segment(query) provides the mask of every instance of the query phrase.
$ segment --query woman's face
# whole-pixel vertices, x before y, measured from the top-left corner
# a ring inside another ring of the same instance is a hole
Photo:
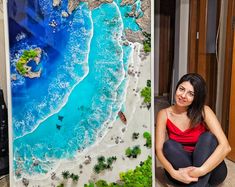
[[[194,97],[194,89],[190,82],[188,81],[184,81],[186,82],[182,82],[178,87],[175,94],[175,99],[176,103],[178,106],[187,107],[192,104]]]

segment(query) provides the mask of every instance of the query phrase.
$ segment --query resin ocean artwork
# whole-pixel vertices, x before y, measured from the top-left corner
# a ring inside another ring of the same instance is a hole
[[[32,1],[28,0],[8,0],[8,16],[10,52],[11,105],[12,109],[11,117],[12,121],[12,153],[11,157],[12,173],[10,177],[12,186],[74,186],[99,185],[100,180],[104,180],[107,184],[121,181],[120,185],[126,185],[124,178],[125,172],[138,166],[142,162],[141,167],[146,165],[149,169],[147,186],[151,183],[151,124],[150,115],[151,111],[150,48],[150,0],[124,1],[120,0],[86,1],[64,0],[66,1],[55,0],[51,1],[41,0]]]

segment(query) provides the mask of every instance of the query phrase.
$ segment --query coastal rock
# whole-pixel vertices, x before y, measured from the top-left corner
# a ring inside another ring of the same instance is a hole
[[[51,174],[51,179],[54,180],[56,179],[56,174],[57,173],[53,172]]]
[[[80,1],[78,0],[69,0],[68,3],[67,10],[68,8],[68,13],[71,14],[72,14],[72,13],[78,6]]]
[[[142,17],[137,19],[136,21],[138,25],[139,25],[143,32],[151,33],[151,5],[149,0],[143,0],[141,6],[141,10],[143,11],[143,15]]]
[[[128,16],[131,17],[136,17],[137,13],[136,12],[136,7],[137,7],[135,3],[132,7],[131,13],[130,11],[128,14]]]
[[[92,10],[98,7],[103,3],[111,3],[114,1],[112,0],[69,0],[67,8],[68,9],[68,13],[71,14],[78,6],[80,1],[81,2],[87,2],[90,10]]]
[[[131,42],[133,43],[135,42],[142,43],[142,42],[145,38],[141,31],[133,31],[128,29],[126,30],[125,31],[126,39]]]
[[[135,0],[121,0],[123,1],[119,4],[122,6],[127,5],[131,5],[135,3]]]
[[[28,186],[29,184],[29,180],[25,178],[24,179],[23,177],[22,182],[24,186]]]
[[[122,42],[122,45],[127,46],[129,45],[129,42],[126,40]]]
[[[91,160],[90,159],[86,159],[84,162],[85,165],[87,165],[91,163]]]
[[[53,0],[53,7],[60,6],[61,2],[61,0]]]
[[[26,75],[25,73],[25,77],[32,78],[37,78],[41,76],[41,68],[40,70],[36,72],[32,72],[31,70],[31,66],[30,69]]]
[[[136,12],[135,14],[135,18],[138,18],[140,16],[140,12]]]
[[[69,15],[66,11],[62,11],[61,15],[63,15],[61,16],[65,18],[69,16]]]
[[[20,177],[22,173],[21,169],[17,169],[15,172],[15,175],[19,177],[19,175]]]
[[[35,48],[34,50],[37,54],[36,58],[35,56],[33,60],[35,61],[38,66],[39,63],[41,58],[41,54],[42,52],[41,48]]]
[[[88,1],[89,9],[92,10],[100,6],[101,4],[106,3],[111,3],[114,1],[112,0],[85,0],[87,3]]]
[[[15,81],[16,79],[17,81],[17,75],[16,74],[12,74],[11,76],[11,80]]]
[[[39,160],[35,160],[33,163],[33,166],[38,166],[39,164]]]
[[[56,27],[57,25],[56,21],[54,20],[53,20],[48,24],[52,27]]]

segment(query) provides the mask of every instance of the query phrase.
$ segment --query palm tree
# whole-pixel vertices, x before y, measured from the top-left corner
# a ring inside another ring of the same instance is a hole
[[[128,147],[125,152],[125,153],[127,157],[131,157],[132,153],[132,151],[130,147]]]
[[[117,157],[115,156],[110,157],[115,161],[117,160]]]
[[[64,184],[62,183],[57,186],[58,187],[64,187]]]
[[[139,146],[135,146],[132,150],[132,155],[134,159],[135,157],[136,159],[137,155],[141,154],[141,150]]]
[[[134,132],[132,135],[132,139],[134,140],[139,138],[139,133]]]
[[[70,175],[70,172],[68,171],[64,171],[63,170],[62,175],[64,179],[68,179]]]
[[[95,173],[99,174],[101,170],[101,169],[100,165],[96,164],[93,169]]]
[[[84,187],[95,187],[95,184],[93,182],[89,182],[89,184],[85,184]]]
[[[128,147],[125,152],[126,156],[130,158],[130,157],[135,158],[137,158],[137,155],[141,154],[141,150],[139,146],[135,146],[132,148]]]
[[[150,133],[146,131],[146,132],[143,133],[143,136],[146,140],[146,144],[144,146],[148,147],[146,148],[151,148],[152,145],[151,140],[151,134]]]
[[[99,163],[105,162],[105,157],[103,156],[99,156],[97,159]]]
[[[72,173],[70,176],[71,179],[75,182],[77,182],[79,178],[79,176]]]
[[[113,162],[114,161],[112,157],[109,157],[107,160],[107,168],[111,168],[111,166]]]

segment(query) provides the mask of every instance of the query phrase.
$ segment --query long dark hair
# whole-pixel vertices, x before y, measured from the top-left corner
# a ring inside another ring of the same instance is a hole
[[[175,92],[178,88],[180,84],[186,81],[189,81],[193,87],[194,89],[194,98],[192,104],[188,107],[187,111],[187,115],[189,118],[191,122],[191,126],[194,126],[199,123],[203,121],[204,119],[203,114],[204,116],[204,107],[206,99],[206,95],[207,91],[205,80],[198,74],[194,73],[188,73],[190,74],[186,74],[182,77],[181,78],[177,84]]]

